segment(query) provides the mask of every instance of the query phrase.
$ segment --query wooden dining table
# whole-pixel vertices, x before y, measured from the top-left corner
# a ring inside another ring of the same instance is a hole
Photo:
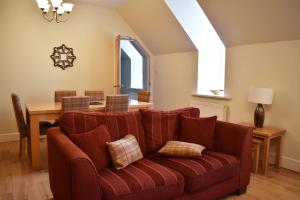
[[[32,170],[41,170],[41,148],[40,144],[39,121],[46,121],[55,120],[59,118],[61,114],[61,102],[49,102],[47,103],[30,103],[26,104],[26,110],[30,117],[31,149],[31,154]],[[153,104],[148,102],[139,102],[135,100],[129,100],[129,111],[134,111],[143,108],[147,109],[152,108]],[[105,103],[104,101],[97,105],[90,105],[90,111],[99,112],[105,112]]]

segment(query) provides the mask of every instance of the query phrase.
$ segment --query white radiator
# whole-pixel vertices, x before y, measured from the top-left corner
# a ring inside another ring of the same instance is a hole
[[[192,101],[190,105],[193,107],[199,108],[200,110],[200,117],[208,117],[216,115],[218,120],[225,121],[227,121],[227,118],[228,106],[226,106],[221,104],[217,104],[213,103],[205,102]]]

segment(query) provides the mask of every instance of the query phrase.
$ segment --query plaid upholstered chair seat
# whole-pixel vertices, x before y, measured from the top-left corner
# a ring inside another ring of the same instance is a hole
[[[108,112],[127,112],[129,107],[129,95],[108,95],[106,98],[106,104],[105,111]]]
[[[89,110],[89,105],[90,97],[85,96],[83,97],[79,97],[71,96],[69,97],[63,97],[62,100],[62,107],[61,111],[62,113],[66,112],[75,111],[88,112]]]
[[[63,97],[74,96],[76,96],[76,91],[74,90],[58,90],[60,91],[55,91],[55,102],[61,102]]]
[[[89,90],[87,91],[85,91],[85,96],[91,97],[90,98],[90,105],[94,105],[101,104],[102,101],[104,101],[104,93],[103,91]]]

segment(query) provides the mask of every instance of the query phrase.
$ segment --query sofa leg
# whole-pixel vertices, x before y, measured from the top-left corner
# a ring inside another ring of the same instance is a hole
[[[236,191],[237,196],[238,195],[241,195],[246,193],[247,189],[247,188],[248,187],[244,186],[240,188]]]

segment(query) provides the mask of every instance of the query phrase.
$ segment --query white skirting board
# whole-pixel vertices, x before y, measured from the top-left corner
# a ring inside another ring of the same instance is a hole
[[[18,141],[19,139],[19,134],[18,132],[15,132],[11,133],[0,133],[0,142],[5,142]]]
[[[15,133],[0,133],[0,143],[4,142],[8,142],[19,141],[19,133],[17,132],[13,132]],[[42,136],[39,137],[41,138],[47,138],[47,136],[46,135],[42,135]]]
[[[288,157],[282,156],[281,159],[281,165],[284,169],[285,168],[295,171],[300,172],[300,161],[298,160],[293,159]]]
[[[281,167],[288,169],[293,171],[300,172],[300,161],[298,160],[296,160],[292,158],[284,156],[281,156]],[[270,156],[270,158],[269,163],[270,163],[274,164],[275,162],[275,153],[271,153]]]

